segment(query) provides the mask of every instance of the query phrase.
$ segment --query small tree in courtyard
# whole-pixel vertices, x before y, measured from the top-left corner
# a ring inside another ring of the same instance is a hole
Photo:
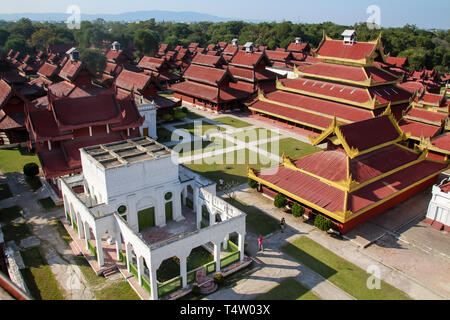
[[[327,219],[321,215],[317,215],[315,219],[314,224],[317,228],[323,231],[327,231],[331,229],[333,226],[333,224],[331,220]]]
[[[305,212],[305,208],[302,206],[296,203],[295,203],[292,208],[292,215],[297,218],[300,218]]]
[[[23,168],[23,172],[25,176],[29,178],[33,178],[37,176],[39,173],[39,166],[35,163],[27,163]]]
[[[287,200],[285,196],[281,194],[279,194],[275,197],[274,202],[275,207],[280,209],[286,207],[287,204]]]
[[[250,188],[255,189],[258,187],[258,183],[252,179],[249,178],[248,180],[248,184]]]

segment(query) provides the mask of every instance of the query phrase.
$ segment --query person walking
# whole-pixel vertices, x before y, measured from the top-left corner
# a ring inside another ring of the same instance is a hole
[[[285,218],[282,218],[280,222],[281,233],[282,232],[283,234],[286,228],[286,222]]]
[[[261,234],[258,239],[258,244],[259,246],[258,251],[262,251],[264,252],[263,242],[264,240]]]

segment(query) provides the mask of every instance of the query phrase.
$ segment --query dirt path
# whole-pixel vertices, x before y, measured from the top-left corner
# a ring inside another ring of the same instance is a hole
[[[79,267],[77,266],[70,248],[61,238],[56,228],[51,223],[51,222],[64,216],[64,212],[62,208],[57,208],[48,212],[39,205],[37,201],[44,198],[49,197],[44,186],[36,192],[31,192],[22,175],[17,173],[2,176],[2,180],[5,179],[13,193],[14,197],[0,202],[0,208],[5,208],[17,205],[21,207],[24,213],[23,217],[26,221],[32,233],[40,242],[40,247],[59,285],[65,300],[94,300],[95,296]]]

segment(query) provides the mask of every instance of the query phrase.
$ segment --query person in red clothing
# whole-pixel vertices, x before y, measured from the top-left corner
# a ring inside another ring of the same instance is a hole
[[[263,240],[264,240],[261,234],[258,239],[259,248],[258,251],[263,251],[264,253]]]

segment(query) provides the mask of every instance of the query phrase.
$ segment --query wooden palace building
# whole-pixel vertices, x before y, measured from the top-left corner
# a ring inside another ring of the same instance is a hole
[[[439,174],[448,169],[448,164],[427,158],[427,151],[420,151],[407,148],[402,143],[408,139],[408,135],[401,130],[389,108],[385,113],[377,117],[351,124],[340,125],[335,117],[331,124],[319,137],[310,138],[313,145],[318,145],[328,141],[328,149],[296,160],[292,160],[283,155],[283,163],[277,168],[264,169],[260,171],[249,169],[248,177],[259,183],[259,190],[271,196],[283,194],[292,202],[299,203],[314,214],[320,214],[330,219],[342,233],[346,233],[357,226],[435,184]]]
[[[335,117],[340,124],[348,124],[374,118],[382,114],[389,105],[395,117],[398,121],[412,102],[413,94],[397,86],[403,79],[375,65],[375,61],[385,61],[388,57],[384,54],[380,36],[373,42],[358,42],[354,39],[356,35],[352,30],[353,38],[341,40],[334,40],[325,35],[318,49],[312,51],[314,57],[318,62],[298,68],[294,70],[299,77],[293,80],[285,79],[276,82],[276,91],[265,95],[260,92],[259,99],[249,104],[249,108],[255,116],[268,119],[274,122],[284,124],[291,128],[300,127],[320,134],[329,127]]]

